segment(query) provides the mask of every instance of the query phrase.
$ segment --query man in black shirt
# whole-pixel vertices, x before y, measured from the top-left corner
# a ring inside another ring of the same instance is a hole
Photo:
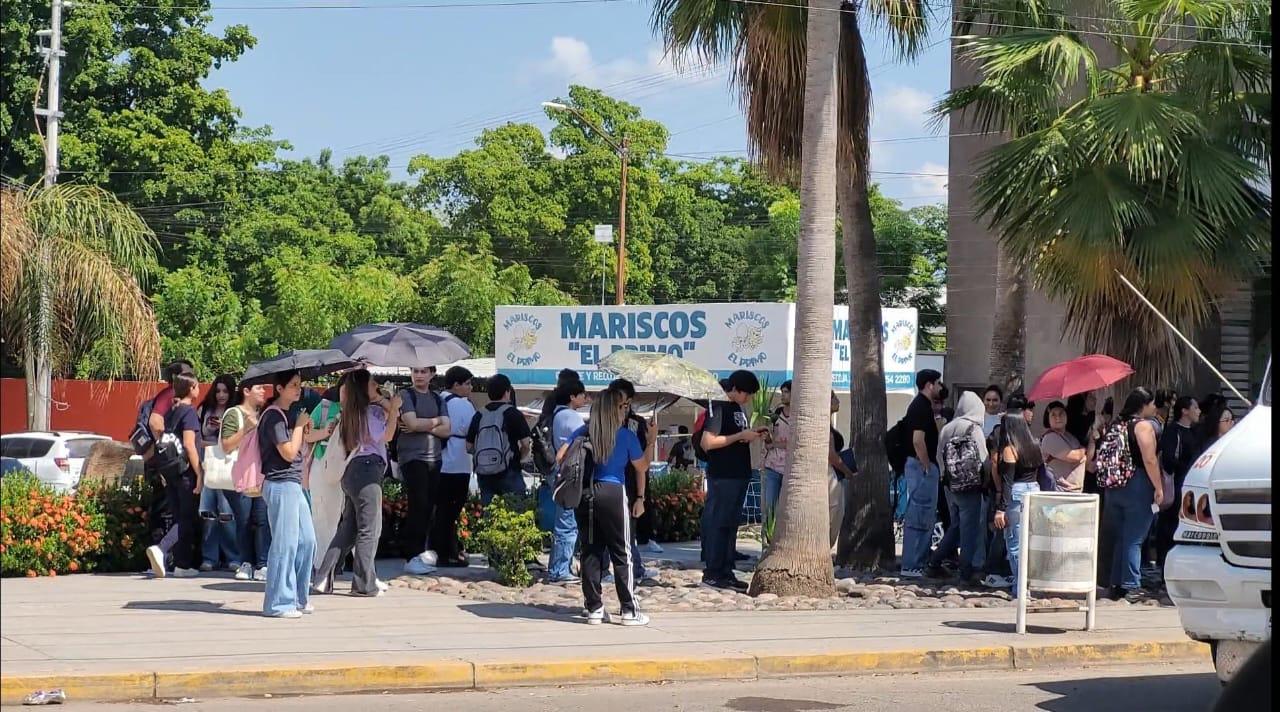
[[[904,419],[910,452],[904,469],[909,502],[905,516],[901,576],[906,579],[921,578],[926,560],[930,552],[932,531],[936,520],[939,485],[939,468],[932,458],[938,447],[938,430],[933,411],[933,402],[942,390],[942,376],[937,370],[925,369],[918,372],[916,379],[918,393],[909,406]]]
[[[735,577],[733,570],[738,522],[752,471],[750,443],[760,439],[768,428],[751,429],[745,408],[759,390],[758,378],[749,371],[739,370],[720,382],[726,394],[726,400],[712,402],[701,434],[701,444],[707,455],[707,495],[701,522],[703,558],[705,565],[702,584],[709,587],[746,589],[746,585]]]
[[[505,437],[505,456],[507,460],[507,470],[500,474],[481,474],[477,467],[477,481],[480,489],[481,501],[485,506],[496,496],[511,494],[524,494],[526,490],[520,463],[530,454],[532,433],[524,417],[514,405],[514,392],[509,378],[503,374],[497,374],[488,380],[487,392],[491,402],[485,406],[485,410],[474,415],[466,436],[467,450],[479,454],[486,444],[477,442],[481,437],[482,423],[489,421],[485,414],[501,411],[502,430]]]

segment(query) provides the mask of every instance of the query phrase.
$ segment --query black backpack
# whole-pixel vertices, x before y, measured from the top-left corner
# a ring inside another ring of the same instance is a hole
[[[691,443],[696,459],[705,463],[708,459],[706,450],[703,447],[702,441],[705,430],[706,419],[710,418],[711,414],[711,409],[715,404],[709,404],[707,409],[698,419],[697,424],[691,437]]]
[[[149,419],[154,409],[155,398],[143,402],[139,407],[134,428],[129,436],[129,440],[136,454],[149,460],[154,454],[148,454],[156,444],[155,436],[150,426]]]
[[[566,406],[557,406],[549,418],[540,418],[531,430],[531,450],[532,460],[536,470],[544,478],[548,478],[555,469],[556,449],[554,445],[553,426],[555,417]]]
[[[911,454],[909,431],[904,417],[886,432],[885,443],[887,459],[892,471],[899,474],[904,471],[906,462]]]
[[[155,447],[154,454],[151,461],[157,473],[167,479],[181,475],[189,466],[181,434],[172,431],[181,418],[177,417],[182,413],[183,409],[192,407],[185,404],[175,403],[165,419],[165,429]]]
[[[560,462],[552,490],[552,497],[556,504],[566,509],[576,509],[582,501],[584,491],[590,488],[593,471],[593,463],[589,438],[581,434],[569,443],[565,456]]]

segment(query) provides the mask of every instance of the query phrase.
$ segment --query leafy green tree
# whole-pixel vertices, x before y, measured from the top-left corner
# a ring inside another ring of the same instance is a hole
[[[64,33],[68,52],[63,64],[61,165],[66,177],[102,185],[135,207],[225,200],[236,194],[245,172],[273,157],[277,146],[264,130],[250,131],[239,126],[240,113],[225,90],[204,88],[211,70],[236,60],[256,42],[245,25],[231,25],[218,36],[208,31],[212,19],[209,0],[162,0],[140,4],[129,0],[97,0],[91,3],[76,3],[65,14]],[[5,59],[0,65],[0,172],[30,181],[42,172],[42,149],[32,109],[42,75],[35,31],[48,27],[48,4],[21,0],[1,0],[0,44]]]
[[[498,260],[488,252],[474,252],[457,244],[444,248],[443,254],[419,270],[413,277],[420,296],[411,320],[445,327],[470,345],[474,353],[491,353],[493,348],[495,306],[507,304],[548,305],[574,304],[572,297],[562,292],[549,280],[532,278],[528,268],[517,263],[500,269]]]
[[[227,270],[215,265],[203,268],[189,267],[165,274],[156,293],[152,298],[165,359],[184,357],[192,361],[200,379],[207,381],[222,373],[240,373],[248,363],[277,351],[274,345],[266,342],[266,322],[257,299],[243,299],[233,288]]]
[[[976,207],[1014,258],[1031,266],[1034,283],[1066,305],[1066,331],[1089,351],[1103,351],[1136,365],[1147,383],[1177,383],[1189,363],[1178,340],[1118,280],[1121,273],[1141,287],[1154,305],[1185,333],[1195,333],[1212,312],[1214,303],[1233,282],[1256,274],[1270,261],[1271,199],[1260,187],[1270,177],[1270,4],[1254,0],[1121,0],[1112,5],[1109,18],[1078,17],[1070,5],[1055,1],[996,3],[984,10],[997,18],[1018,15],[1018,27],[994,35],[962,37],[958,46],[962,59],[976,63],[983,78],[978,84],[953,89],[936,108],[941,115],[964,113],[974,119],[979,131],[1008,131],[1013,138],[980,157],[974,188]],[[1086,39],[1096,33],[1106,38],[1106,52],[1100,52]]]

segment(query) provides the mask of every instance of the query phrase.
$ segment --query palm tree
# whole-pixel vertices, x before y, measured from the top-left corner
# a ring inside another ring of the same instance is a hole
[[[116,198],[98,187],[71,183],[0,191],[3,219],[0,232],[0,323],[6,348],[21,358],[26,372],[28,424],[34,430],[49,430],[52,376],[92,352],[96,363],[110,375],[157,373],[161,356],[160,340],[150,303],[138,282],[156,265],[156,238],[141,218]]]
[[[840,0],[813,0],[811,10],[818,10],[807,24],[802,153],[800,176],[801,226],[798,243],[797,274],[797,317],[795,339],[795,376],[792,394],[795,442],[789,453],[789,477],[779,503],[775,536],[754,574],[749,591],[753,595],[766,592],[782,595],[829,596],[833,587],[833,571],[826,523],[827,503],[826,481],[832,366],[830,343],[834,300],[836,197],[837,91],[836,76]]]
[[[846,516],[837,555],[841,563],[870,568],[895,559],[889,496],[889,473],[883,441],[887,423],[881,334],[879,269],[868,197],[869,164],[870,84],[860,22],[883,25],[902,58],[913,58],[921,49],[927,29],[925,0],[865,0],[861,3],[841,2],[839,52],[836,70],[839,93],[837,131],[837,202],[842,223],[843,253],[850,307],[851,387],[855,395],[850,412],[852,439],[863,476],[847,487]],[[806,50],[806,6],[804,0],[775,0],[766,4],[728,0],[655,0],[651,21],[670,55],[681,63],[732,63],[733,81],[745,111],[748,137],[754,159],[775,179],[794,180],[802,143]]]
[[[986,219],[1011,258],[1030,266],[1035,286],[1065,303],[1067,333],[1089,351],[1104,351],[1134,364],[1148,383],[1176,383],[1190,364],[1178,340],[1122,286],[1117,274],[1128,276],[1183,332],[1192,333],[1210,317],[1215,302],[1234,282],[1257,273],[1270,259],[1271,198],[1260,189],[1270,175],[1270,5],[1256,0],[1121,0],[1110,4],[1108,18],[1079,17],[1053,1],[1022,1],[986,5],[992,32],[959,40],[960,56],[977,64],[983,79],[972,86],[953,89],[934,110],[940,116],[965,113],[980,131],[1005,131],[1011,138],[980,159],[974,185],[978,214]]]

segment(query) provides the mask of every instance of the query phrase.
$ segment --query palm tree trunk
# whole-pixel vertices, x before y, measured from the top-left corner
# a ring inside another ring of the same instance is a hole
[[[882,342],[879,268],[868,196],[867,164],[855,167],[841,160],[839,171],[840,212],[843,226],[843,255],[849,298],[850,384],[851,388],[850,433],[859,468],[858,475],[845,485],[845,516],[842,523],[836,559],[840,565],[866,570],[890,566],[896,557],[889,492],[890,477],[884,439],[887,426],[887,411]]]
[[[52,332],[52,307],[49,283],[48,266],[51,262],[47,246],[41,245],[40,268],[34,307],[34,316],[27,339],[27,356],[24,360],[24,374],[26,379],[27,397],[28,430],[40,432],[51,430],[50,413],[51,407],[52,375],[50,340]]]
[[[834,300],[836,191],[837,103],[836,65],[839,39],[839,0],[812,0],[806,28],[806,64],[801,172],[801,221],[797,265],[797,307],[795,345],[795,375],[792,393],[794,435],[789,457],[789,477],[779,502],[776,536],[754,574],[749,592],[826,597],[833,592],[833,574],[829,541],[827,487],[832,363],[830,342]]]
[[[1008,394],[1023,387],[1023,379],[1026,366],[1026,306],[1028,283],[1027,268],[1001,247],[998,258],[996,281],[996,307],[990,353],[989,383],[1002,385]]]
[[[878,257],[869,201],[869,134],[871,97],[865,50],[857,12],[841,13],[840,64],[840,142],[837,190],[843,229],[842,253],[849,304],[850,378],[851,393],[850,434],[861,474],[844,487],[846,499],[836,558],[839,564],[867,570],[892,564],[896,558],[889,498],[889,471],[883,438],[887,427]]]

